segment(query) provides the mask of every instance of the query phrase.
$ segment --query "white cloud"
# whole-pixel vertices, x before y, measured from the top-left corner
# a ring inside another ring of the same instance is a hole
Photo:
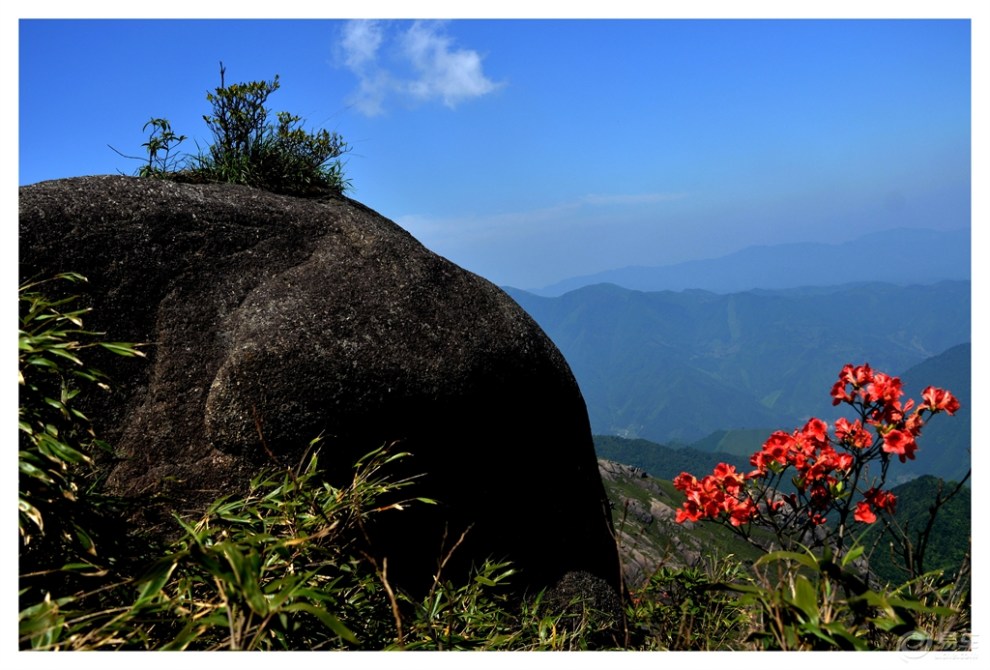
[[[345,23],[340,44],[343,63],[358,79],[358,89],[349,97],[349,101],[362,113],[368,116],[380,115],[384,110],[384,101],[390,85],[388,75],[378,64],[378,52],[384,39],[384,27],[380,21],[368,20],[354,20]]]
[[[386,100],[390,96],[400,96],[418,102],[437,100],[453,110],[461,102],[488,94],[501,86],[484,75],[481,55],[473,50],[457,48],[445,32],[443,23],[416,21],[392,40],[383,21],[358,20],[345,23],[339,46],[344,66],[358,78],[358,86],[348,100],[363,114],[372,116],[384,113]],[[393,71],[390,66],[401,71]]]
[[[344,51],[346,66],[353,70],[362,70],[369,66],[373,65],[384,37],[381,22],[372,20],[357,20],[346,22],[341,45]]]
[[[476,51],[452,48],[451,39],[443,33],[441,24],[433,23],[415,22],[401,38],[402,50],[419,76],[408,84],[413,96],[423,99],[440,98],[446,106],[453,108],[459,101],[484,95],[496,89],[497,85],[483,74],[481,57]]]

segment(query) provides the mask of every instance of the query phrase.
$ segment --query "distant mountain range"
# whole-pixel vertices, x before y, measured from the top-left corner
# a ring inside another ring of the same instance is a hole
[[[937,370],[946,371],[945,361],[936,361],[916,375],[908,369],[971,339],[970,282],[952,281],[932,285],[904,287],[878,283],[770,291],[764,290],[724,295],[698,291],[644,293],[611,285],[589,286],[552,299],[508,288],[510,295],[533,316],[565,355],[583,391],[594,433],[644,438],[672,446],[692,444],[721,429],[793,429],[812,414],[828,421],[840,415],[831,405],[828,392],[843,364],[869,362],[875,369],[904,376],[907,391],[916,397],[926,384],[940,385]],[[955,431],[963,421],[938,416],[928,432]],[[969,347],[953,352],[955,366],[968,368]]]
[[[940,231],[921,229],[895,229],[866,235],[856,240],[839,244],[799,243],[750,247],[723,257],[655,267],[633,266],[568,279],[546,287],[529,290],[531,294],[554,297],[588,285],[611,283],[625,288],[646,291],[701,289],[719,293],[739,292],[754,289],[777,289],[804,286],[824,286],[857,282],[886,282],[898,285],[925,284],[946,280],[968,280],[971,275],[971,230]]]

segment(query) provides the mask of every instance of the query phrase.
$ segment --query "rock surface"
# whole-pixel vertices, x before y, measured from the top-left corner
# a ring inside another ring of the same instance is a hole
[[[641,587],[660,567],[683,568],[695,565],[704,551],[710,551],[715,545],[704,545],[712,538],[685,531],[694,525],[689,522],[680,525],[675,522],[676,509],[679,505],[648,472],[640,468],[604,459],[598,459],[600,473],[611,501],[615,531],[625,584],[632,589]]]
[[[395,580],[413,586],[433,575],[445,536],[447,547],[470,526],[452,565],[466,566],[489,555],[515,560],[527,586],[549,586],[569,571],[585,571],[616,586],[619,567],[583,399],[564,358],[531,319],[497,287],[431,253],[398,226],[346,197],[316,203],[230,185],[190,185],[109,175],[46,182],[20,188],[20,277],[28,280],[71,270],[90,278],[84,296],[93,309],[86,327],[106,332],[109,340],[149,343],[146,361],[107,356],[96,361],[113,379],[114,393],[94,401],[96,427],[122,457],[109,473],[108,486],[123,495],[168,494],[180,513],[197,513],[215,496],[238,493],[261,464],[292,462],[315,436],[324,435],[323,459],[344,478],[357,456],[391,441],[414,455],[405,462],[412,472],[425,472],[414,494],[440,499],[439,507],[406,510],[374,537]]]

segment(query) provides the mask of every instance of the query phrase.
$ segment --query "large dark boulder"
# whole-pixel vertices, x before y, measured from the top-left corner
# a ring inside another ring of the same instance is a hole
[[[107,356],[98,361],[115,383],[113,394],[93,400],[96,427],[122,457],[109,471],[108,488],[126,496],[164,495],[181,514],[196,514],[214,497],[240,492],[260,465],[292,462],[316,435],[324,435],[323,458],[342,479],[357,456],[391,441],[414,455],[404,462],[410,473],[424,472],[414,494],[439,499],[439,507],[418,506],[390,516],[399,521],[378,530],[375,547],[389,557],[389,575],[414,588],[432,575],[445,537],[448,548],[467,527],[472,527],[455,556],[463,568],[488,556],[513,559],[528,586],[549,586],[570,570],[587,572],[617,587],[618,562],[583,398],[563,357],[533,321],[498,288],[427,250],[398,226],[351,199],[303,200],[232,185],[193,185],[106,175],[46,182],[20,188],[20,276],[27,280],[75,270],[91,280],[82,290],[93,311],[87,324],[112,340],[148,343],[146,361]]]

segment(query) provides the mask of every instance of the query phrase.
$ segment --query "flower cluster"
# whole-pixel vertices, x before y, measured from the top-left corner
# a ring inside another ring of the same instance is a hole
[[[902,403],[903,394],[901,379],[873,371],[868,364],[854,367],[848,363],[841,371],[831,391],[834,406],[844,402],[856,408],[862,418],[851,425],[841,418],[836,424],[837,437],[846,444],[863,447],[872,445],[872,439],[867,442],[868,432],[863,429],[862,421],[873,426],[882,440],[882,451],[887,454],[896,454],[901,462],[914,458],[917,447],[916,438],[920,435],[924,420],[924,412],[928,411],[931,415],[943,411],[952,416],[959,408],[959,401],[948,391],[929,386],[922,393],[923,402],[911,413],[915,401],[909,400]]]
[[[812,418],[800,429],[790,434],[780,431],[774,432],[764,444],[762,449],[751,457],[750,463],[757,469],[750,474],[751,478],[765,478],[782,472],[792,466],[797,473],[793,480],[798,491],[806,497],[808,504],[808,515],[816,525],[823,523],[835,491],[841,479],[845,479],[854,463],[853,454],[836,451],[827,432],[827,424],[820,419]],[[781,506],[772,504],[771,511],[776,511]],[[796,505],[796,497],[792,504]]]
[[[843,367],[830,393],[834,406],[845,402],[857,412],[858,418],[851,422],[845,418],[836,419],[831,437],[826,422],[814,417],[793,433],[775,431],[749,461],[755,470],[745,474],[737,473],[733,466],[722,463],[709,475],[700,480],[685,472],[674,480],[674,486],[685,494],[686,500],[676,514],[677,523],[707,518],[726,520],[736,527],[755,521],[763,514],[771,515],[783,512],[804,514],[812,525],[824,525],[828,512],[853,511],[853,520],[864,523],[875,523],[877,510],[893,515],[897,497],[876,485],[871,485],[853,507],[852,498],[870,461],[881,460],[881,486],[891,454],[903,461],[915,458],[918,437],[927,418],[943,411],[951,415],[960,408],[959,401],[948,391],[930,386],[923,390],[921,404],[904,400],[901,379],[871,369],[868,364],[856,366],[850,364]],[[792,480],[797,492],[782,496],[776,489],[785,472],[794,472]]]
[[[858,502],[854,514],[854,519],[857,521],[870,524],[877,520],[874,509],[878,509],[894,515],[896,503],[896,496],[892,493],[875,488],[870,488],[864,494],[864,499]]]
[[[674,486],[685,494],[686,501],[681,509],[677,510],[676,520],[679,524],[686,520],[696,521],[706,517],[717,518],[725,514],[732,525],[738,526],[751,520],[757,512],[757,508],[744,490],[745,479],[749,476],[737,473],[734,466],[722,463],[716,466],[712,474],[705,477],[700,481],[688,473],[681,473],[674,481]]]

